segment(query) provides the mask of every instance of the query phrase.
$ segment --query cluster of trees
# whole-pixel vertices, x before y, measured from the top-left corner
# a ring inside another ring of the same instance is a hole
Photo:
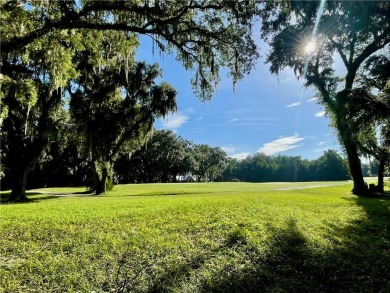
[[[244,161],[231,158],[219,147],[213,147],[203,144],[196,144],[183,138],[168,130],[154,130],[138,148],[124,148],[119,154],[112,167],[112,173],[109,179],[116,183],[142,183],[186,181],[235,181],[258,182],[285,181],[302,181],[344,180],[349,178],[346,162],[338,153],[332,150],[325,151],[324,155],[315,160],[307,160],[300,157],[280,156],[270,156],[260,153],[248,156]],[[77,138],[77,132],[63,132],[60,140],[52,142],[36,165],[31,171],[27,185],[28,189],[45,186],[93,186],[93,178],[94,170],[89,157],[90,153],[84,146],[83,141]],[[2,183],[5,188],[11,184],[9,177],[5,176]]]
[[[261,17],[261,38],[268,43],[270,50],[266,59],[272,73],[277,74],[286,67],[292,68],[297,76],[306,79],[306,85],[317,90],[319,103],[323,105],[331,118],[347,155],[348,165],[354,184],[353,194],[367,195],[359,155],[366,154],[375,157],[380,163],[379,190],[383,192],[383,171],[390,158],[390,84],[389,79],[390,1],[357,2],[353,1],[219,1],[199,0],[177,1],[73,1],[35,1],[9,0],[0,2],[1,38],[0,113],[1,141],[1,173],[6,175],[12,186],[11,201],[26,200],[25,190],[28,177],[53,141],[58,142],[64,132],[73,132],[76,139],[82,138],[76,145],[82,145],[82,161],[90,170],[89,176],[96,194],[103,193],[112,174],[114,162],[124,150],[131,152],[140,147],[148,135],[156,118],[176,109],[176,92],[168,83],[157,84],[156,80],[161,74],[157,66],[137,62],[134,58],[140,35],[150,37],[161,52],[175,54],[177,60],[194,73],[192,84],[195,93],[202,99],[210,99],[219,78],[220,67],[226,67],[235,83],[253,68],[258,56],[252,32],[253,24],[257,17]],[[333,69],[336,54],[345,66],[345,74]],[[303,51],[309,41],[316,45],[309,51]]]
[[[138,183],[152,183],[157,182],[161,183],[183,181],[230,181],[230,177],[225,177],[225,171],[230,161],[237,161],[228,157],[221,147],[213,147],[203,144],[196,144],[179,136],[169,130],[153,130],[138,147],[122,148],[114,162],[109,180],[109,187],[113,184]],[[62,133],[60,139],[51,143],[35,166],[30,172],[26,188],[69,186],[88,186],[93,187],[93,168],[91,168],[89,154],[82,141],[83,137],[79,137],[75,131],[70,130]],[[7,189],[12,187],[12,182],[7,174],[2,179],[2,187]]]
[[[81,163],[75,172],[86,165],[90,171],[88,175],[96,194],[104,193],[113,171],[113,164],[122,150],[133,150],[142,144],[151,129],[155,119],[176,109],[176,92],[168,83],[157,84],[156,80],[162,75],[157,65],[141,64],[134,59],[140,35],[150,37],[162,52],[175,54],[177,59],[186,69],[194,72],[192,83],[194,91],[201,99],[209,99],[219,79],[220,66],[226,67],[234,83],[252,68],[258,56],[254,42],[251,37],[252,22],[257,10],[255,1],[236,2],[224,1],[132,1],[33,1],[9,0],[0,2],[1,32],[1,89],[0,93],[1,157],[1,171],[12,186],[11,201],[27,200],[25,192],[28,176],[40,160],[48,147],[55,141],[59,152],[64,150],[59,142],[64,132],[73,132],[77,141],[77,153],[73,159]],[[73,149],[64,149],[73,154]]]
[[[201,181],[208,180],[220,180],[228,159],[226,153],[219,147],[212,147],[202,144],[195,144],[176,135],[172,131],[164,130],[154,130],[149,134],[144,143],[135,148],[122,148],[114,163],[108,181],[109,185],[116,183],[140,183],[163,182],[176,182],[179,175],[183,176],[181,180],[192,173],[197,176],[190,176],[191,180]],[[51,143],[49,148],[45,150],[39,161],[31,171],[27,183],[27,188],[35,188],[45,186],[93,186],[94,169],[91,165],[90,153],[84,146],[83,142],[75,136],[75,132],[64,132],[60,140]],[[6,174],[1,183],[4,188],[12,187],[11,178]]]
[[[309,181],[319,181],[346,180],[350,178],[346,162],[335,150],[326,150],[322,156],[314,160],[303,159],[298,156],[286,156],[284,155],[270,156],[260,153],[248,156],[245,160],[239,161],[232,159],[229,161],[228,165],[223,174],[223,180],[232,181],[236,180],[250,182],[273,182],[280,181],[284,182]]]
[[[139,183],[162,182],[173,182],[178,181],[178,176],[182,176],[179,180],[185,180],[189,174],[191,180],[201,181],[208,180],[214,181],[221,176],[227,161],[227,154],[219,147],[213,147],[203,144],[195,144],[187,140],[177,136],[172,131],[164,130],[160,130],[154,132],[146,144],[134,152],[129,154],[125,153],[117,160],[115,167],[115,173],[120,183]]]

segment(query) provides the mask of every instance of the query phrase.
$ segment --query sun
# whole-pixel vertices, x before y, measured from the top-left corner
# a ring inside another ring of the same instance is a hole
[[[305,52],[306,54],[310,54],[314,52],[316,49],[316,45],[314,41],[310,41],[306,44],[305,48]]]

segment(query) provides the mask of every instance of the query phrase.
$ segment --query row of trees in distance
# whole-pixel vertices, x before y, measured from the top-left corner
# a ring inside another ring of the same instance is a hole
[[[118,156],[113,165],[113,172],[108,179],[110,187],[114,183],[138,183],[210,181],[232,181],[261,182],[284,181],[288,182],[301,181],[315,181],[346,180],[350,178],[348,171],[346,159],[333,150],[328,150],[317,159],[312,160],[304,159],[298,156],[287,156],[283,155],[269,156],[262,153],[253,154],[242,160],[238,160],[230,157],[219,147],[213,147],[202,144],[196,144],[183,138],[168,130],[154,130],[146,142],[136,150],[129,151],[124,150]],[[26,186],[33,189],[44,186],[93,186],[91,174],[93,170],[90,165],[89,154],[85,149],[81,141],[76,139],[72,132],[65,132],[59,141],[53,142],[32,171]],[[373,163],[365,166],[365,175],[376,175],[378,170],[378,164]],[[6,175],[2,180],[4,188],[11,187],[11,182]]]

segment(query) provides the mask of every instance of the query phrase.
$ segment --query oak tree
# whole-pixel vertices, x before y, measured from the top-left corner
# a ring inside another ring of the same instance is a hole
[[[292,68],[297,76],[306,80],[306,86],[312,86],[317,90],[319,101],[325,108],[328,114],[332,119],[348,158],[349,168],[353,181],[353,193],[359,195],[367,193],[362,174],[358,150],[357,129],[348,107],[361,98],[354,92],[357,80],[365,61],[372,56],[382,51],[389,52],[390,34],[390,3],[386,1],[323,1],[263,1],[262,6],[262,38],[270,45],[270,51],[266,59],[272,73],[277,74],[286,67]],[[344,65],[345,72],[341,72],[335,68],[335,63]]]

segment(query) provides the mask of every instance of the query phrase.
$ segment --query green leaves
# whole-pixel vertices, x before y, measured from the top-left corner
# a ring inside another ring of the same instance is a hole
[[[27,79],[23,79],[16,81],[13,80],[7,76],[1,75],[1,86],[0,103],[2,109],[1,114],[1,119],[6,118],[9,110],[10,109],[7,103],[3,101],[7,94],[12,94],[14,99],[16,100],[21,109],[20,109],[23,113],[19,113],[19,117],[27,116],[30,111],[36,104],[38,100],[38,95],[37,86],[33,80]],[[11,107],[11,111],[16,110]]]
[[[221,67],[227,67],[234,84],[253,68],[258,55],[255,44],[252,38],[252,25],[254,18],[258,12],[257,3],[252,1],[166,1],[162,2],[136,1],[32,1],[28,5],[19,5],[9,2],[1,6],[4,23],[10,24],[2,31],[2,56],[20,51],[30,44],[45,38],[50,35],[69,30],[82,30],[111,31],[113,38],[120,36],[114,32],[123,32],[127,39],[127,48],[134,48],[137,44],[136,34],[146,35],[153,39],[163,53],[175,53],[178,61],[182,63],[185,68],[194,72],[193,84],[195,91],[201,99],[210,99],[219,80],[219,71]],[[130,52],[123,47],[113,49],[117,53],[121,52],[124,59],[128,59]],[[98,37],[86,40],[92,46],[102,40]],[[112,44],[123,44],[122,40],[111,40]],[[128,62],[119,57],[119,61],[126,63]],[[129,70],[129,63],[125,67]],[[97,65],[101,64],[97,59]],[[62,83],[56,81],[56,85]]]
[[[129,38],[122,32],[101,32],[95,35],[101,39],[97,44],[93,43],[91,36],[96,34],[85,31],[87,38],[83,52],[78,53],[75,59],[80,74],[79,78],[75,81],[78,86],[77,90],[71,93],[70,109],[75,125],[83,139],[84,146],[89,154],[95,175],[96,181],[104,181],[112,175],[112,165],[121,150],[132,151],[142,143],[157,117],[165,116],[170,112],[176,110],[176,92],[167,82],[157,86],[155,81],[161,74],[160,70],[157,65],[147,65],[143,62],[135,63],[133,59],[135,42],[135,38]],[[97,194],[104,191],[99,189],[99,182],[96,189]],[[134,45],[129,47],[129,43]]]

